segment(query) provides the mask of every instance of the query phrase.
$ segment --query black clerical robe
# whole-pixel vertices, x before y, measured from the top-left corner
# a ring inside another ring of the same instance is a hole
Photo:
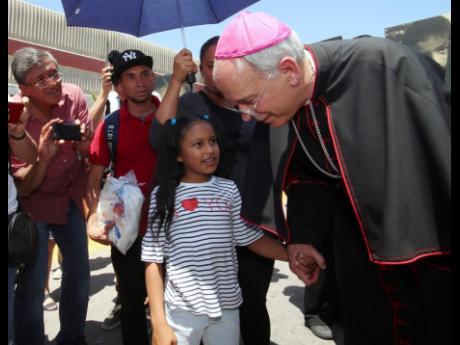
[[[352,208],[371,261],[378,263],[408,263],[422,257],[450,253],[451,205],[451,117],[450,104],[446,102],[442,79],[425,57],[398,43],[379,38],[361,38],[353,40],[320,42],[305,47],[312,53],[317,71],[312,99],[319,116],[326,122],[331,151],[337,161],[342,179],[337,189],[345,194]],[[258,124],[255,130],[243,199],[243,217],[252,222],[260,224],[266,230],[277,232],[279,236],[289,242],[317,243],[324,234],[301,226],[288,226],[282,211],[281,191],[294,181],[304,178],[334,187],[332,181],[311,168],[306,177],[292,169],[293,156],[304,153],[298,149],[298,141],[290,126],[277,129]],[[293,196],[290,207],[303,209],[306,204],[322,199],[321,187],[314,192]],[[299,217],[323,217],[321,213],[305,212],[294,212]],[[294,117],[297,121],[307,109],[303,106]],[[309,149],[318,151],[313,142]],[[312,135],[303,130],[302,135]]]

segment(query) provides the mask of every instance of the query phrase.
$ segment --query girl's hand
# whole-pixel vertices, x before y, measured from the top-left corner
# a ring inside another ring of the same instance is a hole
[[[241,114],[241,117],[244,122],[249,122],[254,118],[249,115],[245,114]]]
[[[291,271],[297,275],[307,286],[314,284],[317,280],[319,276],[320,269],[326,269],[326,262],[324,258],[313,246],[306,244],[289,244],[288,246],[289,262]]]
[[[175,334],[173,330],[168,324],[165,324],[160,326],[156,325],[153,334],[152,341],[152,345],[177,345],[177,340]]]

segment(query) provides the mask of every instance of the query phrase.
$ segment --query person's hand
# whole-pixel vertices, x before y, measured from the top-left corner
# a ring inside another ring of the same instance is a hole
[[[165,325],[157,326],[155,328],[155,332],[153,332],[152,341],[152,345],[177,345],[177,340],[175,334],[173,330],[168,324],[163,324]]]
[[[87,233],[89,237],[93,240],[102,244],[106,245],[110,244],[108,233],[114,226],[116,222],[110,222],[104,225],[100,224],[96,213],[93,213],[89,218],[87,224]]]
[[[81,156],[86,157],[89,155],[89,151],[91,143],[93,136],[93,132],[90,127],[88,127],[78,119],[76,121],[75,119],[75,124],[80,125],[81,141],[74,141],[74,147]]]
[[[19,118],[19,121],[15,123],[9,123],[8,121],[8,131],[9,135],[13,136],[18,138],[23,136],[25,132],[25,127],[27,126],[29,119],[30,114],[29,109],[29,99],[26,95],[22,97],[22,102],[24,106],[23,110]]]
[[[196,73],[198,69],[197,66],[193,60],[191,51],[185,48],[184,48],[178,52],[174,58],[173,74],[172,78],[181,83],[185,81],[189,73]]]
[[[241,117],[244,122],[250,122],[253,118],[253,117],[247,114],[241,114]]]
[[[112,83],[111,79],[112,75],[112,68],[111,66],[107,66],[101,69],[101,82],[102,80],[101,89],[101,93],[107,97],[109,93],[112,89]]]
[[[62,120],[57,118],[51,120],[45,124],[42,128],[39,140],[38,147],[38,154],[41,161],[49,162],[55,155],[59,149],[59,145],[61,145],[65,142],[62,140],[58,141],[53,141],[52,137],[53,131],[53,125],[57,123],[62,122]]]
[[[324,258],[313,246],[306,244],[289,244],[288,247],[289,261],[289,265],[292,272],[296,274],[298,278],[304,282],[308,286],[314,284],[317,280],[319,275],[320,269],[326,269],[326,263]]]

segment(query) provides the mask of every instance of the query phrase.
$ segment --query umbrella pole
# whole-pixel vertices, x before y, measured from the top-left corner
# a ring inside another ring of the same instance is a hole
[[[109,60],[108,62],[109,46],[109,39],[108,35],[107,35],[105,51],[105,63],[106,67],[110,65]]]
[[[179,18],[179,22],[181,23],[181,34],[184,48],[187,48],[186,44],[185,33],[184,26],[183,28],[182,21],[182,16],[181,7],[179,1],[180,0],[176,0],[176,4]],[[196,81],[196,78],[194,73],[188,73],[186,80],[190,87],[190,92],[193,92],[193,85]]]
[[[186,41],[185,30],[183,26],[181,26],[180,31],[181,29],[181,33],[183,45],[184,48],[187,48]]]
[[[196,81],[196,78],[194,73],[188,73],[186,80],[190,87],[190,92],[193,92],[193,85]],[[181,34],[184,48],[187,48],[186,44],[185,33],[184,27],[181,26]]]

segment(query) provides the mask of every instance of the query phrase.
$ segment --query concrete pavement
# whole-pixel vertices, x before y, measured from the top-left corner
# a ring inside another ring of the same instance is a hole
[[[325,341],[314,336],[309,329],[304,326],[302,310],[303,300],[303,283],[294,276],[290,271],[287,263],[281,262],[276,262],[271,284],[267,298],[267,305],[269,310],[271,322],[271,345],[334,345],[334,341]],[[115,293],[113,269],[111,264],[109,248],[90,241],[90,265],[91,271],[90,294],[86,325],[86,332],[88,345],[122,345],[120,328],[110,331],[104,331],[100,328],[102,322],[112,309]],[[47,344],[51,344],[59,329],[59,310],[55,311],[45,311],[45,330],[48,340]],[[57,267],[57,260],[53,260],[52,271],[50,278],[50,288],[51,294],[55,300],[59,300],[60,288],[60,280],[53,278],[53,274]]]

